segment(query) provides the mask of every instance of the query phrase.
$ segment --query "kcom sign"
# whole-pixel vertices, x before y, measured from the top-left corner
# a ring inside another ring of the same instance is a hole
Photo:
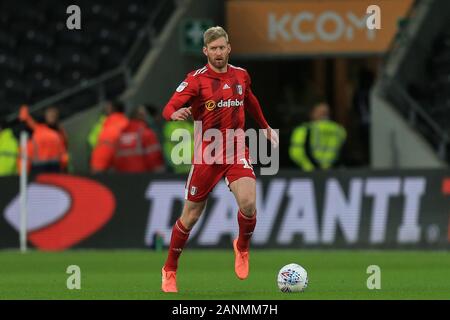
[[[368,29],[366,25],[366,15],[359,17],[353,12],[347,12],[343,17],[339,12],[333,11],[326,11],[317,15],[310,11],[304,11],[294,15],[287,13],[280,16],[272,12],[268,14],[268,39],[273,42],[278,40],[289,41],[296,40],[301,42],[308,43],[317,40],[328,42],[334,42],[342,40],[347,41],[353,41],[355,38],[355,32],[363,31],[366,35],[368,41],[374,41],[377,31]]]
[[[372,0],[358,0],[290,1],[286,0],[272,1],[255,1],[244,0],[227,2],[227,25],[234,54],[250,55],[299,54],[372,53],[383,53],[388,47],[397,30],[398,20],[406,15],[412,0],[382,0],[376,1],[376,13],[383,23],[367,23],[371,16],[375,14],[370,8],[374,8]]]

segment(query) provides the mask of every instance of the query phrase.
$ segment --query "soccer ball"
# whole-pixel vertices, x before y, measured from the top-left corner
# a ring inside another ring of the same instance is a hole
[[[306,289],[308,284],[308,280],[307,271],[301,266],[292,262],[291,264],[286,265],[281,268],[278,274],[277,280],[280,291],[285,293],[292,292],[302,292]]]

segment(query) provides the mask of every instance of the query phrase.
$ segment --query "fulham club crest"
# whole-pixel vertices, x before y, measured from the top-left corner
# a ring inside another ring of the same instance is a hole
[[[197,192],[197,187],[193,186],[192,185],[190,192],[190,193],[193,197]]]
[[[240,85],[238,85],[236,86],[238,94],[241,95],[243,94],[242,86]]]

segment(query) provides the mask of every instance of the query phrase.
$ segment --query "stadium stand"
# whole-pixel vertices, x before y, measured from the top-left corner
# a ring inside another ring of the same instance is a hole
[[[425,106],[429,106],[426,109],[432,118],[443,128],[450,132],[448,125],[450,118],[450,34],[448,31],[449,24],[439,35],[434,42],[429,57],[426,62],[428,72],[426,72],[421,80],[421,85],[411,88],[410,93],[421,102]]]
[[[36,1],[16,0],[13,7],[7,0],[0,0],[0,113],[3,115],[18,111],[19,104],[26,103],[30,105],[87,81],[119,67],[145,27],[160,31],[168,17],[167,13],[163,18],[153,19],[157,10],[166,0],[136,0],[112,2],[103,0],[56,1],[50,0]],[[87,107],[98,101],[99,89],[91,89],[61,103],[64,117],[83,107]],[[81,8],[82,30],[68,30],[66,26],[67,6],[77,4]],[[115,96],[124,90],[126,84],[124,79],[114,79],[103,85],[100,90],[103,98]],[[152,43],[148,43],[144,50],[136,50],[137,55],[134,60],[141,61]],[[149,21],[154,24],[149,26]]]
[[[446,163],[450,163],[450,129],[448,125],[450,118],[450,35],[449,29],[450,23],[449,2],[440,0],[435,0],[424,2],[417,2],[410,14],[410,21],[403,21],[401,28],[386,60],[391,67],[385,67],[381,85],[383,89],[383,94],[395,107],[414,130],[432,147],[438,158]]]

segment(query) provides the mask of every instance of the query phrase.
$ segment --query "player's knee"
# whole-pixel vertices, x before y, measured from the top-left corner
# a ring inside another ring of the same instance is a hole
[[[184,226],[188,229],[192,229],[196,223],[199,218],[200,217],[191,212],[185,212],[180,219]]]
[[[189,212],[189,218],[192,224],[195,224],[199,219],[201,215],[201,211],[195,210],[193,210]]]
[[[251,197],[249,197],[242,200],[240,206],[240,211],[246,216],[250,217],[254,215],[256,210],[256,201]]]
[[[183,219],[182,219],[187,225],[185,226],[189,229],[193,227],[200,217],[202,213],[204,206],[200,205],[194,205],[192,206],[186,206],[185,210],[183,212]]]

